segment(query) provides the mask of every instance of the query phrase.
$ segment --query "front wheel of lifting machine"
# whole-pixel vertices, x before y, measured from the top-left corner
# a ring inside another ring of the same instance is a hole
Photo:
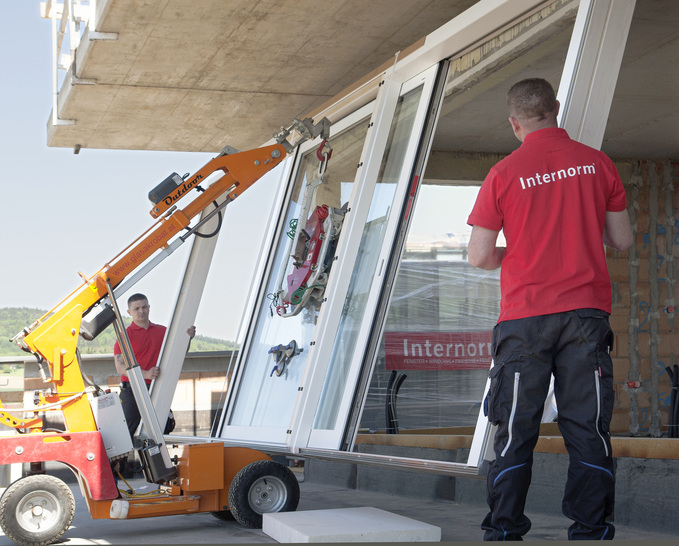
[[[58,478],[48,475],[32,475],[17,480],[6,489],[0,500],[0,526],[8,538],[20,546],[45,546],[56,541],[69,529],[75,513],[75,500],[69,487]]]
[[[299,484],[295,475],[290,469],[272,460],[262,460],[251,463],[240,470],[231,483],[228,496],[229,510],[238,523],[247,528],[262,528],[263,513],[272,513],[294,511],[297,507],[300,495]]]

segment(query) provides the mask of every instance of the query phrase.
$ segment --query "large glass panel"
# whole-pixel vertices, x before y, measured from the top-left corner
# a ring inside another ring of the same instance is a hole
[[[426,185],[421,188],[391,301],[384,335],[362,418],[361,428],[372,431],[470,426],[475,425],[479,407],[479,395],[485,383],[490,362],[490,336],[499,312],[499,271],[479,271],[469,265],[466,259],[466,245],[471,229],[464,221],[478,193],[478,186],[448,186]]]
[[[385,229],[389,214],[394,206],[394,199],[406,155],[405,151],[410,141],[413,126],[423,87],[420,86],[400,97],[396,108],[387,146],[381,166],[359,248],[359,252],[346,298],[319,404],[313,427],[315,429],[330,430],[335,428],[338,411],[345,389],[348,373],[360,328],[363,323],[366,307],[377,265],[377,261],[384,239]]]
[[[396,433],[406,429],[423,434],[471,434],[478,418],[491,359],[490,352],[491,332],[499,313],[499,270],[487,272],[469,266],[466,255],[470,229],[466,222],[480,185],[492,165],[519,146],[507,120],[506,92],[513,83],[528,77],[544,77],[557,88],[563,68],[578,3],[563,0],[554,2],[481,44],[451,59],[435,132],[410,223],[405,241],[390,297],[384,327],[360,422],[357,449],[364,443],[383,444],[378,433]]]
[[[331,273],[332,258],[348,200],[351,193],[357,166],[368,128],[367,118],[361,118],[340,134],[331,136],[332,159],[323,165],[317,155],[318,145],[308,150],[303,156],[285,216],[284,230],[275,253],[274,264],[267,282],[267,301],[260,306],[255,330],[244,365],[232,411],[228,419],[228,426],[273,428],[284,434],[290,423],[307,362],[308,348],[313,336],[325,286]]]

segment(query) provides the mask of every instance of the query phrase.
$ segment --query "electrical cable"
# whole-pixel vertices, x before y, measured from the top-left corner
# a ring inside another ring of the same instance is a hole
[[[398,434],[398,421],[396,407],[397,396],[401,386],[407,377],[406,374],[397,372],[396,370],[392,370],[388,381],[386,397],[386,413],[387,425],[386,434]]]
[[[81,371],[81,375],[84,383],[94,388],[98,395],[104,394],[105,391],[88,376],[84,373],[84,368],[82,365],[81,354],[79,348],[76,347],[76,351],[75,352],[78,365]]]
[[[385,409],[386,415],[386,434],[393,434],[393,423],[392,400],[391,393],[398,373],[396,370],[392,370],[390,375],[388,381],[386,392],[386,405]]]
[[[92,387],[86,387],[84,390],[73,395],[53,403],[46,404],[32,408],[25,407],[19,408],[11,408],[11,414],[5,407],[1,410],[10,415],[24,412],[31,413],[38,412],[54,408],[59,408],[63,405],[68,403],[81,397],[88,392],[92,392]]]
[[[160,498],[166,496],[164,492],[160,488],[144,493],[137,493],[127,480],[122,476],[117,466],[116,467],[116,473],[121,481],[123,481],[128,487],[127,491],[119,488],[118,487],[118,491],[127,498]]]
[[[198,237],[205,238],[209,238],[213,237],[218,234],[221,229],[223,220],[222,212],[220,209],[217,214],[218,218],[218,225],[212,233],[208,234],[204,234],[197,231],[194,233]],[[218,203],[214,200],[213,203],[218,208]]]
[[[392,407],[394,423],[394,433],[397,434],[399,433],[399,429],[397,413],[397,396],[400,389],[407,376],[406,374],[402,373],[398,376],[392,393],[393,399]]]

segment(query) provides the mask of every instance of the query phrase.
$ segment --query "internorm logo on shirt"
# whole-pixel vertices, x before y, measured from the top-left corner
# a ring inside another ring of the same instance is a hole
[[[554,172],[536,173],[534,177],[528,177],[525,179],[522,177],[518,177],[523,190],[552,182],[553,182],[586,174],[596,174],[595,164],[589,165],[579,165],[565,169],[561,169]]]

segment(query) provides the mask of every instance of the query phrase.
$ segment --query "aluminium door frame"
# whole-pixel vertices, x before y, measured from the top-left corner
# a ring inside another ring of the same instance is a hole
[[[366,198],[362,200],[366,217],[372,202],[371,198],[376,187],[388,139],[393,123],[394,113],[400,97],[422,86],[424,91],[419,99],[414,124],[415,130],[408,136],[408,147],[392,202],[400,205],[410,187],[410,176],[417,153],[422,127],[427,119],[428,109],[438,67],[435,65],[404,83],[386,78],[382,88],[386,91],[384,95],[385,109],[390,108],[391,115],[374,120],[382,140],[375,139],[374,146],[368,148],[362,161],[367,163],[364,181],[365,186],[362,191]],[[338,422],[332,430],[314,429],[312,425],[308,435],[302,430],[300,437],[307,438],[306,445],[299,443],[300,447],[321,447],[321,444],[333,444],[338,449],[342,442],[364,356],[372,328],[365,328],[367,318],[374,316],[375,309],[378,304],[387,264],[392,251],[393,243],[399,221],[399,213],[391,212],[387,220],[384,239],[380,246],[377,263],[378,267],[373,282],[377,282],[378,286],[372,286],[366,302],[366,310],[354,349],[351,355],[347,381],[338,412]],[[307,415],[307,419],[314,420],[319,409],[318,402],[325,382],[321,381],[316,392],[313,415]],[[334,348],[334,336],[330,336],[324,348],[329,359]],[[356,222],[357,244],[360,244],[365,221]],[[338,324],[341,318],[342,305],[339,309]],[[351,278],[350,272],[346,279],[348,285]],[[353,256],[358,254],[359,249],[357,245]]]

